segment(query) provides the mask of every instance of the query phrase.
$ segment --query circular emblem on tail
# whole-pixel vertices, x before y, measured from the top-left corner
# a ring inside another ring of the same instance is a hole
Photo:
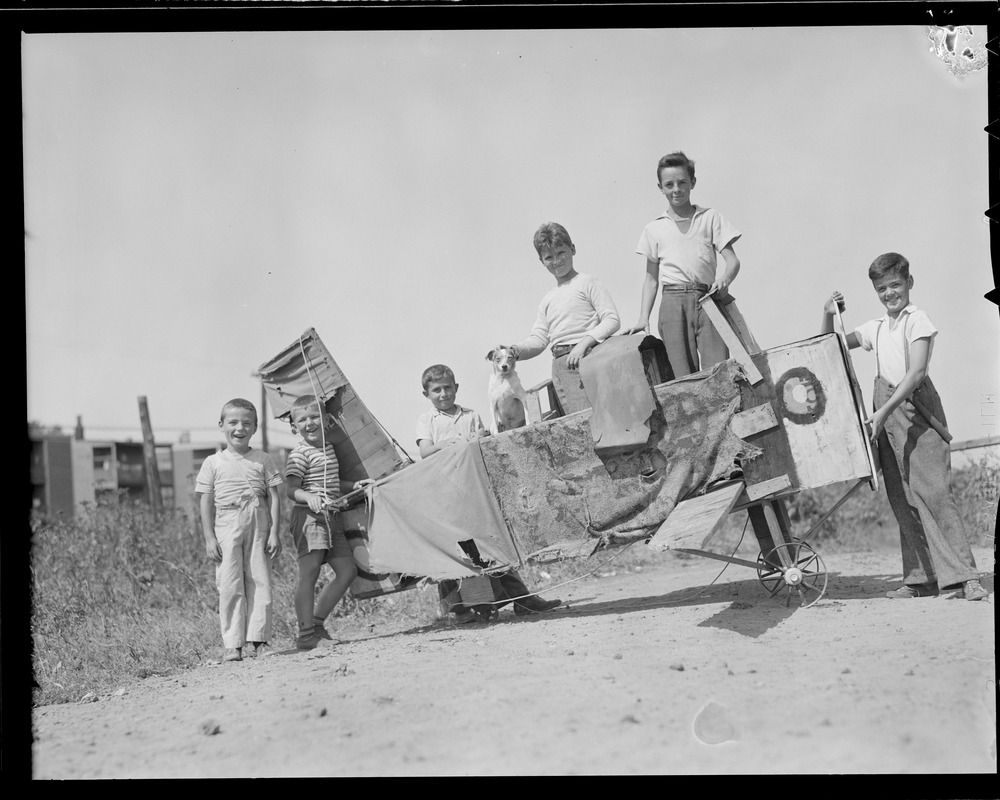
[[[822,384],[813,372],[803,367],[796,367],[785,372],[776,383],[776,394],[780,412],[782,416],[797,424],[806,425],[815,423],[824,415],[826,403],[826,394]]]

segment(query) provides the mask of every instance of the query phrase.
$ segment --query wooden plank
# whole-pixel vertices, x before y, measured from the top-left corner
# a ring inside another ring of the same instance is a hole
[[[533,390],[529,390],[526,394],[525,412],[527,423],[532,424],[542,421],[542,414],[540,398],[537,391]]]
[[[763,558],[773,566],[789,567],[792,563],[788,547],[780,547],[792,541],[790,520],[782,497],[756,504],[747,509]],[[771,553],[777,550],[777,560]]]
[[[757,569],[761,566],[759,562],[735,557],[699,549],[685,548],[677,548],[675,552],[681,552],[726,562],[732,564],[748,567],[752,569]]]
[[[742,314],[737,306],[735,299],[731,302],[719,305],[723,314],[739,337],[745,348],[750,354],[759,353],[761,349],[749,329]]]
[[[738,413],[733,417],[730,427],[737,436],[744,439],[752,435],[757,434],[778,426],[778,419],[771,404],[766,403]]]
[[[853,388],[838,336],[830,335],[825,338],[817,338],[797,348],[787,348],[773,354],[769,360],[775,386],[776,406],[783,418],[783,424],[794,460],[800,488],[811,488],[872,475],[867,433],[862,428],[856,408]]]
[[[869,483],[873,491],[878,491],[878,480],[879,468],[876,462],[876,455],[874,446],[870,439],[868,426],[865,425],[865,421],[868,417],[862,392],[855,373],[846,338],[846,331],[838,338],[841,354],[846,366],[847,374],[855,404],[855,411],[858,422],[863,433],[863,439],[870,469]],[[841,328],[844,332],[843,320],[840,319]],[[838,318],[840,313],[838,307]]]
[[[1000,436],[988,436],[986,437],[954,443],[950,445],[951,452],[954,452],[985,447],[1000,445]]]
[[[737,481],[702,495],[687,499],[678,504],[646,544],[651,548],[659,551],[694,547],[700,550],[717,531],[740,495],[744,487],[743,482]]]
[[[720,309],[717,301],[713,296],[707,295],[699,300],[699,303],[724,341],[730,352],[730,356],[743,366],[744,370],[751,385],[756,385],[763,380],[748,351],[728,320]]]
[[[779,420],[778,427],[750,436],[747,441],[763,450],[762,455],[746,461],[743,466],[746,483],[753,484],[783,475],[790,477],[792,490],[813,488],[873,476],[869,444],[858,413],[852,385],[838,334],[827,333],[802,341],[767,350],[753,357],[765,379],[758,385],[743,388],[743,408],[755,407],[767,403],[772,405]]]
[[[551,379],[547,379],[525,391],[529,402],[526,411],[528,424],[532,424],[543,421],[548,418],[563,416],[556,397],[553,384]],[[548,411],[543,410],[541,399],[543,391],[545,393],[548,405]]]
[[[788,475],[783,475],[750,485],[747,485],[746,490],[747,496],[753,501],[759,500],[768,496],[776,494],[791,487],[791,481]]]

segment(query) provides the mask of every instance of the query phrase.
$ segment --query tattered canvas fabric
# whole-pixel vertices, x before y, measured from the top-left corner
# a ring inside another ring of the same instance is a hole
[[[438,580],[476,575],[521,563],[518,552],[502,515],[484,466],[479,441],[453,445],[378,482],[371,492],[371,514],[368,527],[369,553],[372,569],[379,572],[403,572]],[[475,549],[460,544],[469,540],[475,543]],[[467,553],[478,551],[478,563]]]
[[[548,558],[586,556],[600,548],[644,539],[666,518],[681,499],[704,491],[712,483],[730,476],[738,459],[754,456],[758,451],[730,431],[730,422],[741,406],[740,383],[746,383],[741,367],[730,359],[711,369],[654,387],[655,408],[649,419],[650,435],[641,448],[606,458],[595,453],[589,410],[485,439],[481,442],[484,463],[503,515],[524,557]]]

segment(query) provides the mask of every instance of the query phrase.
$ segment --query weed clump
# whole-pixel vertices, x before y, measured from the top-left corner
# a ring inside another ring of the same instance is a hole
[[[34,681],[33,704],[40,705],[78,700],[89,692],[106,693],[137,678],[169,674],[219,658],[222,649],[214,566],[205,556],[200,520],[180,512],[155,515],[147,505],[122,496],[84,507],[74,518],[31,516],[31,623]],[[332,616],[376,620],[403,614],[429,623],[437,612],[436,594],[426,589],[359,601],[347,595]],[[272,563],[274,637],[279,646],[294,639],[297,627],[293,603],[297,574],[295,555],[283,520],[281,531],[283,551]],[[317,590],[321,590],[329,576],[325,569]]]

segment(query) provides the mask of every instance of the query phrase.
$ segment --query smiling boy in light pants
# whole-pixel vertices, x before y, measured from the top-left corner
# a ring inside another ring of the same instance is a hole
[[[251,402],[237,397],[226,403],[221,412],[219,425],[226,439],[227,448],[208,457],[198,473],[195,489],[200,497],[200,506],[207,556],[216,563],[216,582],[220,597],[219,614],[226,661],[241,661],[243,647],[252,643],[251,657],[270,654],[269,642],[272,631],[271,559],[277,556],[281,548],[278,533],[281,476],[270,455],[249,446],[258,424],[256,408]]]

